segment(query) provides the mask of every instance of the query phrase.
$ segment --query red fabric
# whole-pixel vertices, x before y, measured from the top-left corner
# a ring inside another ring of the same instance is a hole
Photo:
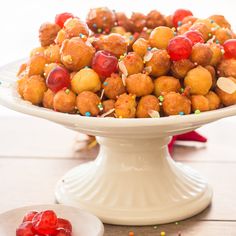
[[[177,139],[178,140],[185,141],[189,141],[204,142],[204,143],[208,141],[207,140],[206,138],[195,131],[193,131],[179,135],[173,136],[169,144],[168,145],[169,151],[171,155],[173,153],[174,145]]]

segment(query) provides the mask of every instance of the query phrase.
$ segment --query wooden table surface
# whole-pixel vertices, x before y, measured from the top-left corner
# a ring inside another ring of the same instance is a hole
[[[20,116],[2,116],[0,122],[1,137],[0,148],[0,213],[13,208],[31,204],[54,203],[54,188],[57,181],[66,171],[86,160],[91,160],[93,153],[74,153],[77,148],[75,140],[84,140],[85,137],[65,128],[45,120],[22,115]],[[214,195],[212,205],[199,215],[185,221],[164,225],[140,227],[105,225],[105,236],[123,236],[128,235],[130,231],[134,232],[136,236],[145,236],[160,235],[160,231],[165,231],[167,236],[177,236],[179,231],[184,236],[196,236],[200,235],[209,236],[236,236],[236,151],[235,147],[236,143],[236,118],[228,118],[208,125],[199,129],[200,133],[207,136],[209,140],[207,144],[197,144],[190,143],[186,146],[176,146],[174,153],[174,158],[185,163],[203,174],[209,181],[213,187],[214,191]]]

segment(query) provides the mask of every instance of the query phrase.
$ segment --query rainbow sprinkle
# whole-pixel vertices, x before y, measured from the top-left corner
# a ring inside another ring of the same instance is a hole
[[[86,112],[85,115],[85,116],[90,117],[91,115],[91,113],[90,112]]]

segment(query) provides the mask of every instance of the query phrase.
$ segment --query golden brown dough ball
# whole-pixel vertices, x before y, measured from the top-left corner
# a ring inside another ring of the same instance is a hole
[[[39,47],[32,49],[30,53],[30,57],[40,54],[40,55],[44,55],[44,52],[46,48],[44,47]]]
[[[208,99],[209,105],[209,110],[215,110],[219,108],[221,103],[219,96],[214,92],[213,91],[209,91],[209,93],[204,96]]]
[[[115,100],[111,99],[109,99],[102,102],[103,109],[102,112],[102,114],[106,113],[110,111],[115,108]],[[105,116],[108,117],[114,117],[115,112],[114,111],[112,112]]]
[[[17,81],[17,90],[20,96],[23,97],[23,93],[28,77],[28,75],[26,74],[22,75],[21,75]]]
[[[181,87],[179,80],[174,77],[170,76],[161,76],[154,80],[154,92],[157,97],[158,97],[163,94],[161,93],[175,92],[179,92],[179,91]]]
[[[211,32],[209,33],[212,33],[215,29],[219,27],[215,22],[209,19],[198,19],[194,22],[197,23],[201,23],[207,26],[208,28],[208,30],[209,28]],[[209,38],[211,37],[210,35]]]
[[[45,65],[47,62],[46,58],[42,55],[38,54],[33,56],[29,59],[29,60],[27,64],[28,75],[30,76],[33,75],[41,75],[43,74]]]
[[[209,102],[207,98],[205,96],[201,95],[192,95],[190,99],[191,99],[191,102],[192,112],[195,112],[197,110],[202,111],[200,112],[209,111],[210,107],[209,109]]]
[[[28,101],[35,105],[38,105],[42,103],[43,99],[44,93],[47,89],[44,78],[43,78],[39,75],[33,75],[26,80],[23,91],[23,98]]]
[[[53,101],[55,94],[56,93],[52,92],[53,91],[49,89],[45,92],[44,93],[43,100],[42,102],[44,107],[50,109],[54,109],[53,105]]]
[[[152,31],[150,35],[149,42],[152,47],[155,47],[161,49],[166,49],[168,45],[170,40],[174,37],[174,34],[173,30],[168,27],[164,26],[159,26]]]
[[[174,27],[173,22],[173,16],[171,15],[169,15],[165,17],[166,25],[166,26],[170,28]]]
[[[87,24],[80,19],[78,18],[71,18],[67,20],[64,25],[64,30],[68,38],[80,36],[81,34],[86,36],[87,38],[89,35],[89,30]]]
[[[208,18],[212,20],[221,27],[225,28],[229,28],[230,30],[231,26],[230,23],[227,21],[223,15],[213,15]]]
[[[231,77],[231,76],[235,78],[236,78],[236,59],[223,59],[218,66],[217,71],[218,69],[217,74],[220,76],[227,77]]]
[[[196,22],[189,28],[192,30],[196,30],[200,32],[202,34],[204,41],[207,41],[208,40],[210,36],[208,35],[211,35],[211,30],[206,24],[202,23],[198,22],[200,23],[196,23]]]
[[[127,52],[127,43],[124,37],[118,34],[111,33],[113,34],[110,34],[100,38],[99,41],[99,49],[108,51],[109,52],[113,54],[118,57],[122,55]]]
[[[110,77],[106,78],[106,79],[103,84],[104,94],[110,99],[116,99],[117,97],[118,96],[126,92],[126,90],[122,80],[118,74],[114,74],[114,72]]]
[[[144,14],[137,12],[133,12],[131,16],[130,21],[132,25],[132,32],[141,32],[146,25],[146,16]]]
[[[216,82],[216,72],[214,67],[210,65],[206,65],[208,66],[205,66],[205,70],[206,69],[211,73],[212,79],[212,85],[211,89],[214,89]]]
[[[81,69],[86,66],[90,66],[93,57],[95,52],[95,50],[92,46],[88,41],[84,42],[81,38],[77,37],[73,37],[75,38],[67,39],[65,40],[61,48],[61,60],[65,67],[70,70],[77,71]]]
[[[134,94],[139,97],[151,94],[153,92],[154,86],[152,79],[148,75],[140,73],[136,74],[134,74],[127,77],[126,80],[126,87],[128,92],[132,94]]]
[[[226,40],[231,39],[233,38],[233,34],[231,30],[227,28],[219,28],[214,32],[216,39],[217,40],[218,40],[220,44],[223,44]]]
[[[52,23],[45,23],[41,25],[39,31],[39,39],[42,47],[48,46],[53,43],[56,37],[58,32],[60,31],[60,27],[56,24]]]
[[[208,70],[201,66],[197,66],[196,68],[190,70],[184,80],[184,85],[190,87],[190,93],[194,95],[206,95],[209,91],[212,85],[212,78],[211,74]]]
[[[136,116],[138,118],[150,118],[150,114],[149,116],[150,111],[154,110],[159,112],[160,110],[159,100],[153,95],[145,95],[147,96],[143,96],[140,100],[137,107]]]
[[[87,116],[96,116],[98,115],[100,111],[98,106],[101,102],[99,97],[94,93],[90,91],[85,91],[81,93],[77,96],[76,103],[76,105],[80,114]]]
[[[117,100],[115,104],[115,114],[117,118],[135,118],[136,110],[136,99],[135,95],[129,94],[129,95],[125,93],[121,95],[120,95]]]
[[[147,15],[146,20],[146,27],[150,29],[154,29],[156,27],[161,26],[165,26],[166,24],[166,22],[165,18],[160,12],[156,10],[154,10],[150,11]]]
[[[152,50],[152,57],[146,64],[147,67],[150,66],[152,70],[151,71],[150,75],[153,76],[157,77],[160,76],[167,74],[170,68],[171,63],[170,58],[166,50]]]
[[[54,96],[53,101],[53,107],[55,111],[57,111],[67,113],[74,113],[75,109],[76,101],[76,96],[71,90],[67,89],[65,90],[61,90],[57,92]]]
[[[209,46],[209,45],[201,43],[196,43],[192,48],[191,56],[190,57],[191,61],[199,65],[205,66],[210,64],[211,59],[213,54]]]
[[[104,30],[107,33],[109,33],[111,29],[114,25],[116,20],[114,12],[109,9],[106,7],[99,7],[101,8],[96,8],[90,9],[89,13],[88,13],[86,21],[89,27],[93,32],[97,32],[102,33],[100,32]]]
[[[84,91],[89,91],[96,92],[100,90],[101,88],[101,83],[100,79],[98,75],[93,69],[87,68],[83,68],[75,74],[74,74],[72,79],[71,82],[71,87],[74,92],[78,94]]]
[[[187,75],[188,71],[195,67],[194,63],[188,59],[181,59],[183,60],[173,61],[171,67],[171,72],[174,77],[181,79],[185,77]]]
[[[46,49],[45,48],[44,55],[48,63],[60,63],[60,49],[59,45],[55,44],[54,46],[53,44],[51,45]]]
[[[216,92],[224,106],[228,106],[236,104],[236,90],[234,93],[230,94],[224,91],[217,86],[215,92],[216,90]],[[236,84],[236,79],[232,77],[230,77],[226,78],[232,81]]]
[[[177,31],[179,35],[181,35],[185,33],[190,30],[190,28],[192,25],[192,23],[186,23],[184,24],[183,24],[177,28]]]
[[[147,40],[143,38],[140,38],[136,40],[132,46],[134,52],[138,54],[139,56],[143,57],[147,52],[149,45]]]
[[[191,103],[189,99],[187,97],[175,92],[171,92],[164,95],[164,99],[163,104],[162,102],[164,114],[168,116],[173,115],[178,115],[183,112],[185,115],[190,114],[191,110]]]
[[[43,75],[44,75],[45,78],[47,78],[50,72],[57,67],[58,67],[58,64],[56,63],[52,63],[48,64],[45,64],[44,71]]]
[[[185,23],[194,24],[192,23],[196,22],[197,18],[193,16],[189,16],[185,17],[182,21],[182,24],[187,24]]]
[[[58,33],[55,39],[55,43],[59,45],[60,46],[61,46],[64,40],[68,38],[67,37],[66,33],[64,29],[61,29]]]
[[[111,33],[116,33],[121,35],[125,35],[127,33],[124,27],[120,26],[116,26],[111,29]]]
[[[222,53],[220,44],[212,43],[210,43],[209,46],[212,52],[212,57],[210,63],[210,65],[214,66],[218,65],[218,64],[221,60],[223,56]]]
[[[122,27],[125,28],[126,31],[131,31],[132,25],[130,21],[126,15],[124,14],[126,13],[120,12],[115,12],[116,19],[117,25]]]
[[[137,53],[133,52],[129,52],[123,59],[122,61],[127,69],[128,75],[136,74],[142,72],[144,67],[142,58]]]

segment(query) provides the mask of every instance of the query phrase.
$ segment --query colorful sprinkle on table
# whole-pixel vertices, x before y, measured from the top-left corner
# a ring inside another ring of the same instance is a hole
[[[165,236],[166,234],[163,230],[160,234],[160,236]]]

